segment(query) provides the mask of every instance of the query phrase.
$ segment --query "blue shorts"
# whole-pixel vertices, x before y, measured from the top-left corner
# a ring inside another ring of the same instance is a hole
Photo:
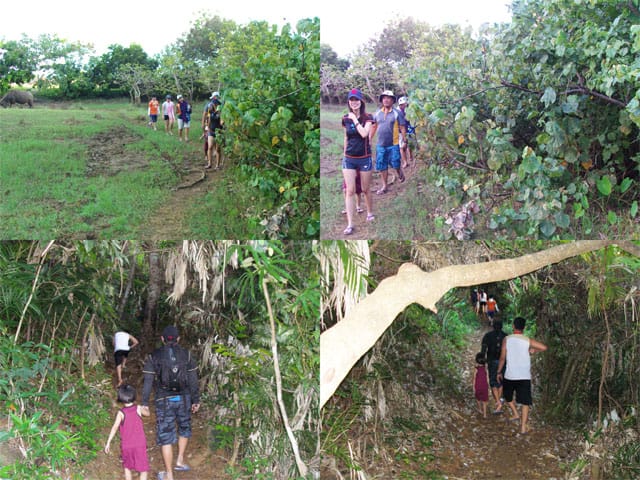
[[[161,446],[173,444],[177,443],[176,428],[176,422],[178,427],[178,436],[187,438],[191,438],[191,400],[189,395],[178,395],[180,396],[157,399],[155,403],[156,407],[157,444]]]
[[[365,158],[361,159],[356,159],[345,157],[343,157],[342,166],[343,169],[352,169],[357,170],[362,172],[366,172],[371,171],[372,167],[372,158],[370,157]]]
[[[386,147],[378,145],[376,149],[376,170],[380,171],[384,171],[388,170],[389,165],[395,169],[399,169],[401,165],[401,156],[399,146],[395,145]]]
[[[503,385],[497,379],[499,360],[488,360],[488,367],[490,387],[495,388],[499,388]],[[503,366],[502,375],[504,372],[506,367]]]
[[[150,116],[149,114],[150,120],[153,123],[157,123],[158,115],[156,114],[151,114]]]

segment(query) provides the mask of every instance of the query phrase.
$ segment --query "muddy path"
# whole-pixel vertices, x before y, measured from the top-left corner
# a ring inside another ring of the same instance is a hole
[[[186,463],[191,467],[191,471],[185,472],[174,472],[174,480],[209,480],[213,478],[221,480],[229,480],[231,477],[224,473],[228,460],[227,453],[221,450],[217,451],[211,450],[211,426],[214,421],[213,416],[203,404],[198,412],[192,415],[192,436],[187,447],[185,458]],[[112,375],[111,380],[113,399],[111,408],[108,414],[110,419],[109,426],[104,429],[97,440],[100,450],[96,458],[77,471],[85,480],[101,480],[124,477],[124,471],[121,465],[119,435],[112,441],[110,454],[106,454],[103,450],[116,414],[122,405],[116,402],[116,390],[115,369],[112,359],[106,365],[107,371]],[[158,472],[165,470],[160,447],[156,445],[156,419],[152,392],[151,401],[151,417],[143,417],[143,421],[147,443],[147,452],[151,469],[148,476],[149,480],[156,480]],[[137,397],[137,404],[141,400],[143,381],[142,373],[143,357],[141,352],[133,350],[130,355],[123,376],[123,381],[136,387]],[[174,445],[174,465],[177,454],[177,445]],[[134,471],[133,479],[139,478]]]
[[[475,356],[480,350],[482,337],[490,328],[486,326],[474,333],[464,355],[463,380],[463,398],[442,399],[438,415],[440,422],[433,442],[438,452],[433,467],[451,479],[513,479],[542,480],[566,478],[562,466],[568,464],[576,453],[577,437],[575,432],[550,425],[543,421],[541,413],[536,411],[535,398],[529,421],[530,433],[524,436],[518,435],[519,424],[510,422],[508,412],[496,416],[491,413],[494,406],[490,395],[487,419],[478,412],[471,382]]]

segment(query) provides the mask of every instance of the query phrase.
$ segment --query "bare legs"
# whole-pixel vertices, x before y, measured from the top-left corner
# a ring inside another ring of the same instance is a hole
[[[161,448],[162,455],[165,467],[166,475],[166,480],[174,480],[173,473],[173,449],[171,444],[167,445],[163,445]],[[181,466],[185,465],[184,460],[184,455],[189,439],[186,437],[178,436],[178,456],[176,460],[176,464]]]

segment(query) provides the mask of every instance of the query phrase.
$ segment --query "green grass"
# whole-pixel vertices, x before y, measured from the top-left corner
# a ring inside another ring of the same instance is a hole
[[[201,167],[204,161],[197,118],[193,122],[188,146],[177,142],[177,125],[172,137],[165,135],[161,121],[156,132],[146,126],[146,106],[136,107],[124,102],[103,102],[89,101],[38,105],[32,109],[0,109],[0,238],[8,239],[75,238],[138,238],[152,219],[162,224],[162,219],[153,217],[162,206],[173,205],[174,188],[182,182],[180,172]],[[251,238],[262,236],[259,222],[246,212],[261,213],[266,204],[256,191],[248,192],[229,168],[218,174],[227,180],[223,183],[214,182],[215,192],[195,194],[168,214],[185,220],[173,222],[185,226],[174,232],[165,232],[165,236],[211,238]],[[105,153],[95,159],[91,155],[119,147],[118,153]],[[97,138],[106,139],[96,144]]]

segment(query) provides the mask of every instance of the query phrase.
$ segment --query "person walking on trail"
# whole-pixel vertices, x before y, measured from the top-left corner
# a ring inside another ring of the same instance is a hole
[[[152,96],[151,100],[149,102],[148,106],[149,126],[153,128],[155,132],[157,130],[157,122],[159,109],[160,105],[156,97]]]
[[[207,136],[208,145],[207,158],[207,163],[204,167],[208,169],[212,168],[212,157],[215,156],[215,165],[214,170],[217,170],[223,166],[223,162],[221,144],[221,137],[220,132],[223,128],[223,122],[221,118],[221,108],[220,93],[216,91],[212,93],[209,103],[207,104],[203,113],[202,122],[202,126]]]
[[[185,453],[191,433],[191,415],[200,409],[200,400],[197,367],[189,351],[178,345],[180,338],[176,326],[167,326],[163,331],[161,338],[163,345],[148,356],[143,369],[144,381],[142,402],[143,408],[147,413],[152,388],[155,384],[156,429],[157,443],[161,448],[165,471],[158,474],[158,480],[174,480],[173,471],[187,471],[191,469],[185,462]],[[175,466],[173,468],[173,445],[178,442],[178,453]],[[176,423],[178,432],[176,437]]]
[[[502,321],[496,320],[493,324],[493,330],[485,334],[482,339],[481,353],[486,357],[489,377],[489,384],[495,404],[493,414],[503,414],[502,406],[503,407],[502,399],[503,393],[502,382],[498,380],[497,374],[503,341],[507,334],[502,330]],[[500,373],[505,374],[502,369]]]
[[[406,131],[404,138],[405,140],[400,139],[399,143],[401,158],[401,167],[405,169],[414,164],[414,160],[409,143],[409,133],[411,133],[412,127],[406,116],[406,108],[409,102],[407,96],[401,96],[398,100],[399,111],[404,120]]]
[[[167,95],[165,101],[162,105],[162,110],[163,116],[165,123],[165,133],[168,135],[173,135],[172,129],[175,122],[175,105],[172,101],[171,95]]]
[[[400,184],[406,180],[401,165],[401,157],[399,145],[400,140],[406,143],[406,127],[404,118],[394,106],[396,98],[392,91],[386,90],[380,95],[379,100],[382,105],[380,109],[376,111],[373,118],[374,122],[371,129],[370,140],[378,133],[376,151],[376,170],[381,171],[382,185],[376,192],[379,195],[387,193],[388,181],[388,170],[389,166],[396,170]]]
[[[176,111],[178,119],[179,141],[183,141],[183,131],[184,133],[184,141],[187,142],[189,141],[189,133],[191,113],[191,106],[182,95],[178,95],[177,98],[178,102],[176,107]]]
[[[375,218],[373,212],[372,199],[369,186],[371,179],[372,161],[370,143],[370,134],[373,124],[373,117],[366,112],[366,105],[362,93],[359,89],[355,88],[348,93],[348,114],[342,117],[342,125],[345,130],[342,164],[342,169],[345,185],[345,208],[347,216],[347,226],[344,231],[344,235],[351,235],[354,230],[354,222],[356,211],[356,179],[359,172],[360,176],[361,191],[364,195],[367,212],[366,222],[372,222]]]
[[[474,394],[477,402],[478,410],[483,416],[483,418],[487,418],[488,390],[488,382],[485,356],[481,353],[477,353],[475,360],[476,364],[473,373],[472,383],[474,388]]]
[[[513,334],[506,337],[502,344],[500,358],[497,371],[501,372],[506,362],[506,370],[504,376],[504,398],[512,413],[511,422],[520,419],[520,434],[524,435],[529,432],[528,423],[529,411],[532,404],[531,383],[531,367],[530,354],[548,350],[546,345],[523,335],[526,321],[521,317],[516,317],[513,322]],[[522,411],[519,417],[515,403],[514,392],[518,403],[522,404]],[[502,381],[503,373],[498,373],[498,380]]]
[[[488,298],[486,304],[487,316],[489,317],[490,325],[493,326],[495,315],[496,313],[500,311],[497,303],[493,295],[488,295]]]
[[[132,471],[140,472],[139,480],[147,480],[150,467],[147,454],[147,446],[143,423],[140,416],[149,416],[149,412],[134,403],[136,396],[136,389],[130,385],[121,385],[118,390],[118,401],[124,404],[123,408],[118,411],[107,441],[104,450],[106,454],[110,454],[110,445],[118,430],[120,431],[121,458],[126,480],[132,480]]]
[[[480,306],[480,310],[481,314],[486,315],[487,295],[486,291],[485,291],[481,289],[479,292]]]
[[[117,378],[117,383],[116,388],[121,386],[123,384],[122,371],[126,365],[127,358],[131,349],[138,345],[139,341],[135,337],[124,331],[117,331],[114,336],[114,356]]]
[[[477,315],[478,307],[478,292],[477,288],[473,288],[470,295],[470,300],[472,307],[476,313]]]

